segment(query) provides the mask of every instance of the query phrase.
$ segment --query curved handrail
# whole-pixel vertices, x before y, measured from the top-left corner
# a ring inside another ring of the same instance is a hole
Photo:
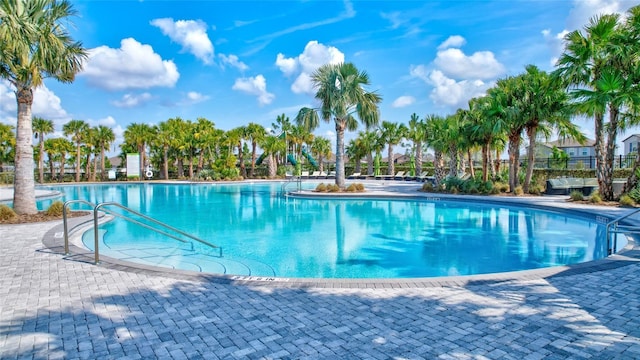
[[[68,232],[67,217],[67,207],[74,203],[82,203],[88,205],[93,208],[95,208],[95,204],[85,200],[69,200],[64,202],[62,211],[63,221],[64,243],[64,251],[65,255],[70,255],[69,246]]]
[[[116,202],[105,202],[99,204],[94,207],[94,219],[95,263],[99,263],[99,259],[98,240],[99,236],[98,229],[98,211],[105,206],[115,206],[131,213],[155,224],[194,240],[210,247],[219,249],[220,253],[219,257],[222,257],[222,247],[210,243],[197,237],[159,221],[136,211]],[[187,244],[187,241],[167,232],[141,222],[108,209],[102,210],[112,215],[134,223],[161,234],[182,242]]]
[[[281,192],[284,194],[286,194],[286,190],[287,186],[295,181],[297,184],[298,191],[302,190],[301,189],[302,177],[298,175],[296,175],[287,179],[287,180],[281,187]]]
[[[628,213],[613,220],[609,221],[606,225],[607,252],[608,255],[611,255],[613,252],[610,242],[611,227],[615,225],[613,232],[619,232],[617,231],[620,227],[619,222],[636,214],[640,211],[640,209],[636,209],[636,210]],[[635,229],[630,227],[626,227],[626,232],[640,232],[640,228]],[[613,249],[617,249],[617,237],[614,237]]]

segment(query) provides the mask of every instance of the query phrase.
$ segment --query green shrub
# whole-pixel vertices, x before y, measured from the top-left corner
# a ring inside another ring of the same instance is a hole
[[[584,196],[582,192],[578,190],[573,190],[570,194],[570,199],[573,201],[582,201],[584,200]]]
[[[49,207],[46,211],[47,216],[52,216],[61,217],[63,212],[63,209],[64,205],[62,201],[54,201]]]
[[[522,186],[517,186],[514,191],[514,193],[516,196],[520,196],[524,194],[524,192]]]
[[[628,195],[626,194],[622,194],[619,200],[620,205],[625,206],[634,206],[636,202]]]
[[[357,190],[356,185],[354,184],[350,184],[346,189],[347,192],[356,192]]]
[[[15,212],[12,208],[5,204],[0,204],[0,221],[4,221],[9,220],[17,216]]]
[[[327,186],[323,183],[319,183],[321,184],[318,184],[315,190],[317,192],[326,192],[327,190]]]
[[[356,183],[355,185],[358,192],[364,192],[365,190],[365,188],[363,184],[361,183]]]
[[[602,199],[599,193],[597,192],[593,192],[595,193],[592,193],[589,199],[590,202],[596,204],[598,204],[602,202]]]
[[[422,186],[422,191],[427,192],[434,192],[434,187],[431,182],[425,182]]]
[[[499,187],[493,187],[489,192],[489,194],[496,195],[496,194],[500,194],[501,192]]]
[[[545,186],[540,184],[531,184],[529,189],[529,193],[533,195],[540,195],[544,192],[545,188]]]

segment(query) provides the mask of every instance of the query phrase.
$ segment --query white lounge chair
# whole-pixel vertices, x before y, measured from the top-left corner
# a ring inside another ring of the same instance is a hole
[[[404,171],[398,171],[394,177],[392,177],[396,180],[404,180],[405,176],[406,176]]]
[[[327,178],[328,174],[323,171],[319,174],[318,178],[323,179]]]
[[[309,177],[312,179],[317,179],[320,175],[320,171],[314,171]]]
[[[357,172],[359,173],[354,173],[349,176],[348,179],[358,179],[361,175],[361,173]]]
[[[301,174],[301,178],[306,179],[310,178],[309,177],[309,172],[307,171],[302,171]]]

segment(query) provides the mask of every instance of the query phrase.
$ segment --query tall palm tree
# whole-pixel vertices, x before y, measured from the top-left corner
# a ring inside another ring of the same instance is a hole
[[[565,48],[557,63],[557,68],[554,74],[567,88],[587,90],[598,92],[597,82],[601,80],[604,71],[616,69],[617,59],[612,55],[617,52],[617,48],[626,45],[619,43],[618,23],[620,15],[614,14],[597,16],[592,18],[583,31],[578,30],[568,33],[564,38]],[[593,116],[594,120],[596,167],[596,173],[602,198],[606,200],[613,200],[613,161],[607,161],[614,158],[608,156],[607,145],[605,137],[605,128],[604,117],[606,110],[606,105],[581,100],[581,94],[572,92],[573,97],[583,104],[578,111]]]
[[[194,135],[195,145],[197,149],[198,157],[197,170],[198,174],[204,167],[204,161],[207,156],[211,151],[211,145],[216,141],[215,134],[215,126],[214,122],[202,117],[197,119],[195,127],[196,131]]]
[[[272,136],[267,136],[261,141],[260,146],[267,155],[268,171],[268,178],[275,178],[277,175],[278,163],[276,160],[276,154],[286,151],[286,144],[284,140],[276,136],[270,135]]]
[[[321,136],[314,137],[311,146],[311,150],[314,156],[317,158],[319,166],[319,171],[322,172],[324,171],[323,163],[325,158],[329,158],[331,155],[331,143],[329,139]]]
[[[426,125],[424,121],[415,113],[413,113],[410,118],[408,131],[406,137],[413,142],[415,149],[415,163],[416,175],[420,175],[422,172],[423,143],[426,137]]]
[[[111,145],[115,140],[115,135],[112,129],[108,127],[103,125],[99,125],[96,129],[95,136],[95,140],[97,148],[100,153],[100,166],[101,180],[105,181],[105,151],[108,150]]]
[[[59,181],[64,181],[65,169],[66,162],[67,158],[67,154],[73,152],[74,146],[72,142],[67,139],[63,138],[54,138],[52,139],[47,139],[45,142],[45,149],[49,149],[50,152],[58,162],[59,166]],[[50,154],[50,162],[53,162],[51,156]],[[52,169],[52,177],[53,175],[53,167]]]
[[[54,124],[52,120],[44,119],[40,117],[33,117],[32,121],[33,127],[33,131],[38,141],[39,150],[38,155],[38,165],[39,183],[44,183],[44,135],[49,134],[54,132]]]
[[[76,158],[75,177],[75,181],[78,182],[80,181],[81,150],[81,146],[87,137],[87,133],[89,126],[85,121],[81,120],[71,120],[63,126],[63,132],[65,136],[71,136],[71,140],[75,143],[76,147]]]
[[[38,211],[35,202],[34,162],[32,142],[32,115],[33,93],[35,89],[43,85],[43,80],[49,77],[65,83],[73,82],[76,74],[81,71],[83,62],[87,57],[87,52],[80,42],[76,42],[69,35],[65,25],[71,24],[70,17],[77,15],[70,2],[66,0],[14,1],[0,1],[0,78],[8,80],[15,90],[17,105],[17,117],[15,171],[13,207],[18,214],[34,214]]]
[[[328,123],[333,118],[335,125],[337,139],[336,144],[336,177],[335,182],[342,190],[345,186],[344,149],[344,134],[346,130],[353,131],[357,128],[357,121],[353,115],[356,114],[362,123],[369,127],[376,125],[379,120],[379,110],[377,104],[383,99],[378,94],[366,91],[363,86],[369,85],[369,78],[366,72],[361,72],[351,63],[343,63],[339,64],[326,64],[317,69],[313,74],[311,79],[314,86],[318,89],[315,96],[321,103],[320,109],[302,108],[295,119],[298,124],[302,124],[311,131],[319,126],[319,111],[323,120]]]
[[[246,132],[247,138],[251,144],[251,167],[249,175],[250,179],[254,177],[257,155],[257,145],[263,140],[266,135],[266,130],[262,125],[251,122],[247,125]]]
[[[425,120],[427,131],[426,141],[428,146],[434,150],[434,175],[436,188],[440,185],[442,181],[445,177],[444,158],[443,154],[449,149],[449,143],[440,135],[446,132],[446,119],[440,115],[431,114],[426,117]]]
[[[136,149],[138,152],[140,157],[139,170],[140,177],[143,177],[146,157],[146,147],[151,142],[155,135],[155,130],[150,125],[141,123],[132,123],[128,125],[123,134],[125,143]]]
[[[387,144],[388,156],[388,175],[395,175],[395,161],[393,152],[394,146],[400,144],[402,140],[405,136],[408,130],[404,124],[385,121],[383,121],[380,128],[380,138]]]
[[[356,144],[361,150],[362,155],[367,158],[367,174],[370,176],[374,175],[374,153],[379,154],[385,146],[384,141],[378,136],[377,132],[373,131],[365,130],[366,131],[361,131],[356,139]]]

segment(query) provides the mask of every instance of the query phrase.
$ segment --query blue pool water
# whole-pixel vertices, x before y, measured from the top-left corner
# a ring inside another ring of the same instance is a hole
[[[188,270],[237,275],[320,278],[401,278],[480,274],[530,269],[584,262],[606,256],[605,226],[564,214],[494,204],[447,201],[318,199],[294,199],[281,196],[281,183],[225,184],[133,184],[66,186],[52,187],[64,194],[64,200],[81,199],[96,203],[114,201],[222,247],[224,256],[218,257],[218,251],[199,244],[184,244],[120,219],[101,225],[100,254],[108,256],[148,264]],[[91,250],[94,246],[93,230],[83,235],[83,243]]]

